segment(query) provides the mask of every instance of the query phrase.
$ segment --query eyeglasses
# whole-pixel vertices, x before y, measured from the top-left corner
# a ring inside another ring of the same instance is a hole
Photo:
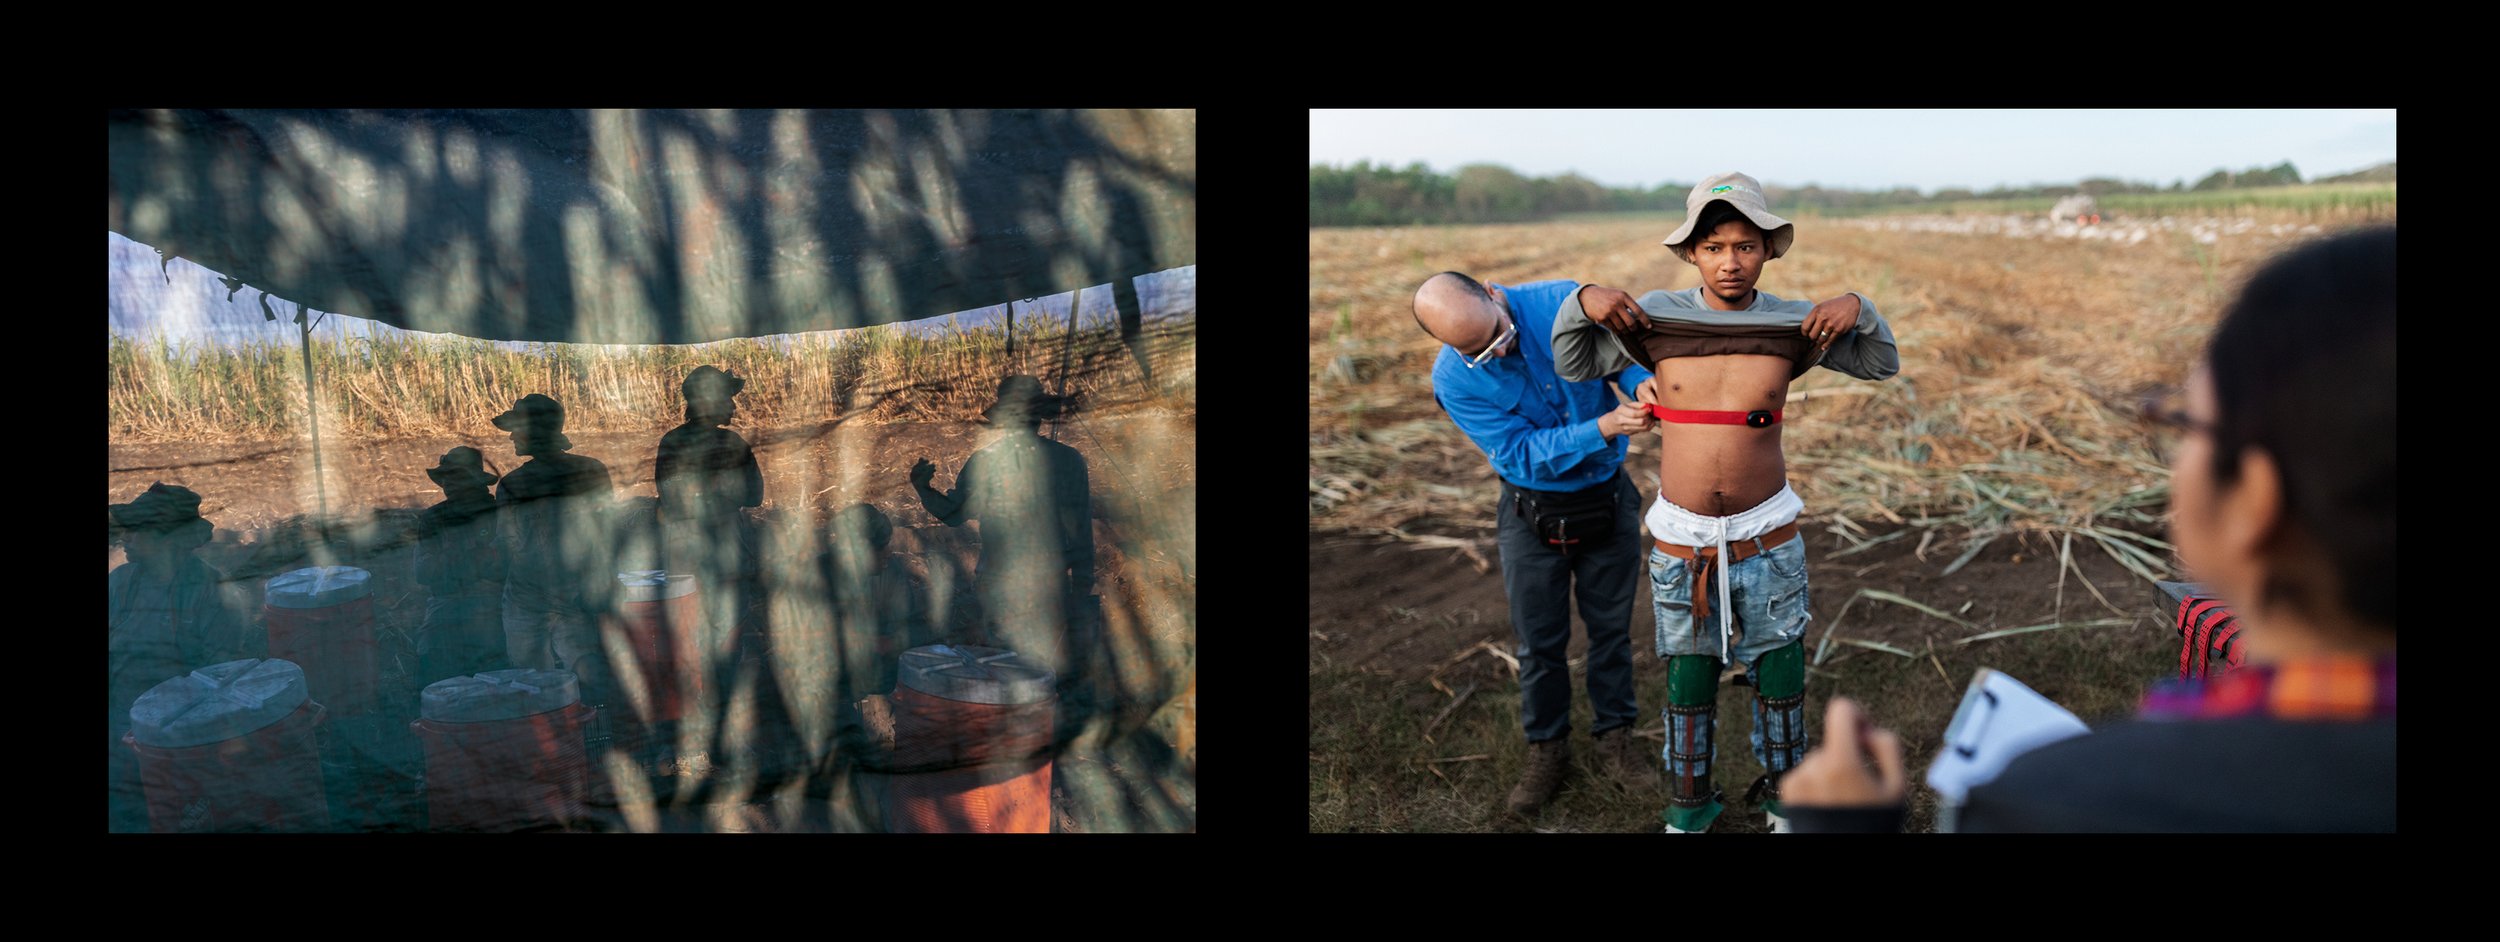
[[[1481,351],[1463,362],[1470,369],[1476,368],[1512,339],[1517,333],[1517,323],[1505,314],[1507,324],[1506,329]]]
[[[2139,405],[2139,416],[2145,421],[2171,434],[2163,436],[2166,440],[2179,433],[2192,432],[2211,436],[2216,432],[2216,425],[2195,419],[2188,413],[2184,391],[2175,387],[2156,389],[2142,398]],[[2159,449],[2161,458],[2167,461],[2170,456],[2168,447]]]

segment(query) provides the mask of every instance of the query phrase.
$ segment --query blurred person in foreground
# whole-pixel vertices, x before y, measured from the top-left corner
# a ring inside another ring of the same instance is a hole
[[[1657,769],[1632,732],[1637,715],[1630,636],[1633,593],[1641,570],[1637,488],[1622,469],[1629,436],[1655,422],[1638,403],[1615,404],[1606,386],[1617,382],[1626,399],[1649,372],[1631,365],[1572,383],[1557,375],[1547,336],[1557,312],[1585,287],[1565,279],[1510,286],[1480,283],[1460,272],[1442,272],[1424,281],[1412,305],[1418,324],[1441,345],[1430,374],[1435,401],[1486,456],[1502,484],[1495,507],[1502,582],[1515,639],[1527,762],[1505,805],[1512,815],[1534,816],[1556,797],[1570,763],[1571,674],[1567,654],[1575,598],[1586,633],[1586,690],[1592,713],[1592,737],[1605,774],[1640,793],[1654,794],[1661,785]]]
[[[1805,505],[1789,484],[1782,442],[1790,384],[1816,365],[1862,379],[1885,380],[1900,371],[1895,339],[1871,300],[1854,291],[1820,302],[1782,299],[1755,288],[1770,261],[1786,256],[1795,239],[1795,224],[1770,213],[1758,183],[1745,173],[1719,173],[1689,191],[1686,220],[1664,242],[1699,274],[1702,285],[1680,291],[1650,290],[1637,303],[1623,291],[1593,285],[1565,304],[1554,322],[1554,354],[1561,377],[1579,380],[1635,362],[1656,372],[1637,392],[1660,422],[1660,486],[1644,520],[1655,543],[1649,554],[1658,656],[1669,668],[1665,760],[1671,787],[1663,824],[1665,833],[1706,832],[1724,809],[1714,778],[1717,703],[1722,672],[1741,663],[1739,682],[1753,686],[1751,749],[1765,771],[1745,792],[1772,832],[1786,831],[1779,786],[1806,750],[1803,640],[1811,621],[1805,546],[1798,522]]]
[[[1961,831],[2394,831],[2396,826],[2395,676],[2397,555],[2395,231],[2383,227],[2337,236],[2286,252],[2256,273],[2225,314],[2182,397],[2153,400],[2146,411],[2182,438],[2172,458],[2172,534],[2182,564],[2240,615],[2247,666],[2204,682],[2164,682],[2149,693],[2137,717],[2021,754],[1994,780],[1971,790],[1958,816]],[[1898,831],[1907,784],[1899,738],[1837,697],[1826,714],[1825,743],[1789,775],[1795,829]]]
[[[150,828],[134,752],[120,739],[130,729],[130,711],[137,698],[158,684],[212,664],[267,655],[266,630],[246,616],[247,604],[220,571],[198,558],[197,550],[213,536],[213,525],[199,514],[200,497],[192,490],[159,482],[128,503],[110,505],[112,521],[124,545],[128,561],[110,572],[108,583],[109,653],[110,831],[142,832]]]

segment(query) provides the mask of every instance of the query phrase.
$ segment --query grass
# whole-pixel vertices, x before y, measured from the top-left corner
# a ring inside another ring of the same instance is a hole
[[[669,428],[682,419],[681,381],[697,365],[718,365],[748,380],[738,402],[741,425],[774,427],[862,414],[886,420],[972,417],[989,404],[999,377],[1013,371],[1034,374],[1056,389],[1064,367],[1068,391],[1098,408],[1142,401],[1150,396],[1134,379],[1130,351],[1113,329],[1028,324],[1018,331],[1010,355],[1004,327],[988,326],[935,337],[894,330],[802,336],[786,348],[750,339],[686,346],[610,347],[546,343],[517,351],[479,340],[335,338],[312,343],[323,435],[349,439],[476,431],[526,393],[546,393],[566,405],[568,430],[636,431]],[[109,351],[108,430],[116,441],[200,441],[291,437],[306,434],[302,349],[285,343],[232,348],[131,340],[114,334]],[[1143,343],[1157,379],[1156,396],[1194,399],[1194,317],[1148,324]]]
[[[1572,768],[1556,801],[1532,822],[1513,819],[1501,805],[1525,765],[1517,683],[1502,663],[1481,654],[1424,681],[1344,667],[1315,656],[1310,679],[1310,831],[1480,832],[1485,831],[1658,832],[1665,794],[1637,794],[1600,775],[1589,736],[1591,717],[1577,669],[1573,681]],[[1872,705],[1883,725],[1904,733],[1906,767],[1915,781],[1934,760],[1942,737],[1922,734],[1944,729],[1969,680],[1982,666],[2008,672],[2090,723],[2131,712],[2146,679],[2164,672],[2176,649],[2154,633],[2088,620],[2067,625],[2068,630],[2023,633],[1966,645],[1952,643],[1964,630],[1941,621],[1922,640],[1840,647],[1809,672],[1809,743],[1822,743],[1822,711],[1833,695]],[[1714,776],[1728,803],[1713,832],[1764,831],[1762,814],[1738,799],[1762,769],[1750,751],[1751,689],[1721,685]],[[1635,733],[1646,750],[1663,750],[1664,671],[1639,672]],[[1935,795],[1915,785],[1906,827],[1915,833],[1933,829],[1936,814]],[[1454,701],[1457,705],[1426,740],[1423,728]]]

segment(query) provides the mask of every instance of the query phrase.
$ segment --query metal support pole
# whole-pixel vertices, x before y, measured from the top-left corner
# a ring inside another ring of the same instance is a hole
[[[311,358],[309,334],[311,323],[306,305],[299,304],[299,312],[296,319],[302,334],[308,409],[308,419],[311,428],[317,495],[319,501],[321,525],[325,534],[328,520],[326,505],[326,483],[323,477],[321,459],[321,450],[318,429],[318,414],[314,388],[315,376]]]

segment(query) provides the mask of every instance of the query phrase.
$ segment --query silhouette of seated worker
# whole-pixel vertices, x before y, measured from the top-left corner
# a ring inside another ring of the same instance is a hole
[[[428,587],[428,603],[421,632],[420,684],[507,667],[506,646],[501,616],[505,573],[505,549],[496,526],[497,504],[489,489],[499,477],[485,470],[481,452],[462,445],[448,450],[426,474],[442,489],[446,499],[428,508],[419,518],[414,580]]]
[[[134,752],[120,740],[130,727],[129,711],[139,696],[160,683],[204,667],[236,659],[268,656],[265,630],[245,615],[249,606],[233,596],[221,572],[198,558],[195,551],[210,540],[214,526],[199,514],[200,497],[190,489],[159,482],[127,504],[111,505],[112,521],[119,532],[129,561],[109,574],[110,667],[109,676],[111,831],[145,831],[150,828]]]
[[[583,702],[602,707],[615,703],[612,677],[599,638],[599,616],[610,600],[614,577],[603,522],[613,489],[607,466],[593,458],[569,453],[572,443],[562,432],[563,406],[543,394],[529,394],[492,422],[511,434],[516,452],[529,460],[502,478],[496,488],[498,526],[507,552],[501,617],[510,667],[569,670],[579,677]]]
[[[912,648],[941,642],[926,616],[926,607],[902,561],[887,552],[893,528],[885,514],[868,503],[854,503],[837,514],[833,522],[830,545],[818,561],[833,599],[841,671],[836,679],[838,701],[864,714],[874,713],[874,705],[862,701],[882,700],[895,690],[901,655]]]
[[[722,655],[724,640],[733,638],[738,629],[742,579],[746,578],[753,547],[743,508],[760,506],[764,496],[762,475],[752,447],[739,435],[725,427],[734,415],[734,397],[743,387],[744,379],[708,365],[695,369],[684,381],[685,422],[662,436],[654,463],[667,570],[697,575],[713,638],[712,653]]]
[[[1081,689],[1092,646],[1091,590],[1095,563],[1087,465],[1077,450],[1038,435],[1040,422],[1057,418],[1067,406],[1063,398],[1046,395],[1037,378],[1015,374],[1001,381],[996,400],[983,415],[1004,434],[969,457],[955,476],[952,490],[941,493],[932,487],[935,466],[924,457],[915,463],[910,476],[925,509],[948,526],[961,526],[966,519],[978,519],[981,551],[973,584],[988,631],[997,644],[1057,673],[1063,692]]]

